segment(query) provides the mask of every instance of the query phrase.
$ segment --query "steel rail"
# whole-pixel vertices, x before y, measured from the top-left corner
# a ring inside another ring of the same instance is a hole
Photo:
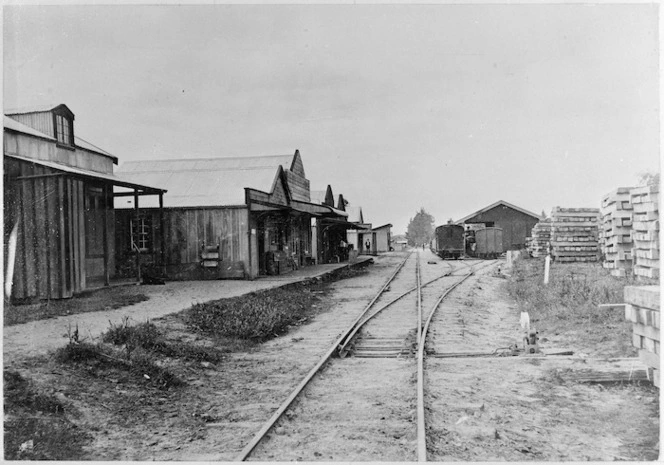
[[[246,459],[288,408],[323,366],[334,354],[348,333],[352,330],[363,315],[367,312],[393,280],[404,265],[413,252],[410,252],[400,264],[395,271],[381,288],[377,294],[364,309],[359,316],[330,348],[319,361],[307,374],[298,385],[253,438],[243,449],[234,461],[243,461]]]
[[[344,342],[339,348],[339,352],[342,357],[347,353],[347,347],[360,329],[368,322],[380,313],[401,299],[405,297],[414,291],[420,289],[416,286],[399,295],[375,311],[355,326]],[[425,287],[445,277],[456,276],[451,274],[459,270],[451,269],[450,271],[421,285],[421,287]],[[366,313],[361,315],[362,317],[366,315]],[[421,324],[417,327],[421,329]],[[358,318],[355,323],[359,322]]]
[[[477,269],[473,270],[471,265],[471,271],[467,274],[459,281],[447,289],[437,300],[429,313],[424,326],[421,331],[422,335],[418,349],[417,361],[418,365],[417,382],[418,397],[417,402],[417,438],[418,462],[427,462],[426,434],[426,430],[424,404],[424,352],[429,325],[433,317],[441,302],[457,287],[464,282],[479,270]],[[479,269],[483,269],[496,262],[495,260],[491,263],[489,263]]]
[[[417,326],[417,343],[419,347],[421,337],[422,319],[422,314],[421,301],[422,297],[421,292],[421,280],[420,259],[420,255],[418,250],[416,268],[416,275],[417,297],[417,313],[418,317]]]

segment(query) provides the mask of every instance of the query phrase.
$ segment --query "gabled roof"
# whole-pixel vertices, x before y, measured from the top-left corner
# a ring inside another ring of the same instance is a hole
[[[296,155],[286,155],[218,158],[163,160],[137,161],[123,163],[117,173],[122,178],[146,184],[168,188],[168,195],[164,196],[164,207],[193,207],[245,205],[245,188],[249,188],[270,194],[276,185],[282,178],[281,173],[284,168],[290,169]],[[151,206],[144,203],[145,208]]]
[[[363,212],[362,214],[362,209],[360,206],[356,207],[352,206],[350,206],[345,209],[348,213],[348,221],[358,223],[364,223]]]
[[[538,220],[541,220],[541,216],[519,207],[502,200],[496,202],[467,216],[455,222],[455,224],[461,224],[473,217],[490,210],[500,205],[504,205],[508,207],[530,216]]]
[[[343,194],[339,194],[338,198],[337,207],[335,207],[339,210],[346,211],[346,207],[348,203],[345,199],[344,200]]]
[[[383,225],[373,228],[373,230],[383,229],[390,228],[394,225],[388,223],[388,224]]]

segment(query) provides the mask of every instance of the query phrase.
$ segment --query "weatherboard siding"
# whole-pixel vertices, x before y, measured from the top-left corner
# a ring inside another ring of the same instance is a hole
[[[239,277],[238,268],[248,270],[249,256],[247,246],[248,224],[248,210],[244,207],[234,208],[211,207],[207,208],[164,208],[164,262],[167,278],[178,280],[233,278]],[[133,276],[135,272],[135,253],[131,252],[130,231],[130,221],[135,215],[134,210],[116,210],[116,258],[123,275]],[[141,254],[141,264],[160,264],[160,253],[161,235],[158,209],[141,210],[141,215],[149,215],[152,226],[151,250]],[[214,247],[219,245],[221,262],[219,269],[205,270],[201,265],[201,252],[203,247]],[[228,270],[232,265],[233,271]]]

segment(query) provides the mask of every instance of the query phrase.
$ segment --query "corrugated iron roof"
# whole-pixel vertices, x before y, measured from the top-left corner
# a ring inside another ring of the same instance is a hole
[[[501,204],[525,214],[533,217],[536,219],[540,220],[541,216],[519,207],[502,200],[496,202],[473,213],[455,222],[455,224],[461,224],[473,217],[492,209]]]
[[[106,151],[83,139],[77,136],[74,136],[76,146],[81,148],[99,153],[116,159],[117,164],[117,157],[114,156]]]
[[[9,129],[19,132],[38,137],[50,140],[56,142],[55,138],[39,131],[21,123],[13,119],[8,116],[4,116],[3,123],[3,127]]]
[[[164,198],[164,207],[171,207],[235,206],[245,204],[245,188],[251,188],[267,193],[271,192],[276,181],[279,166],[290,169],[294,155],[269,156],[167,160],[137,161],[124,163],[117,172],[122,177],[131,181],[166,187],[169,192]],[[141,201],[141,205],[146,208],[157,206]],[[128,207],[130,205],[118,205],[118,208]]]
[[[3,127],[18,132],[49,140],[50,141],[57,142],[57,140],[52,136],[37,130],[29,126],[19,122],[8,116],[4,115],[3,123]],[[75,146],[82,149],[90,151],[112,158],[116,165],[118,161],[118,158],[111,154],[87,141],[75,135]]]
[[[49,112],[58,107],[66,104],[56,103],[48,103],[50,104],[45,104],[29,107],[28,106],[24,107],[13,108],[4,110],[4,115],[10,115],[23,114],[45,112]]]
[[[166,192],[166,189],[154,187],[147,184],[140,184],[132,182],[122,177],[107,173],[103,173],[65,165],[51,161],[39,160],[5,153],[4,157],[12,158],[26,162],[32,163],[60,171],[76,176],[81,177],[111,182],[115,186],[120,186],[126,189],[135,189],[153,191],[150,193]]]

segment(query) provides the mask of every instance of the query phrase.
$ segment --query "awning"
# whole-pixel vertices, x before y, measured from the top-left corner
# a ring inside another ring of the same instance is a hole
[[[321,225],[324,226],[327,224],[337,226],[344,226],[348,229],[364,230],[368,230],[372,229],[359,224],[346,221],[347,220],[332,218],[322,218],[321,221]]]
[[[317,217],[320,217],[330,213],[329,207],[319,204],[315,204],[301,201],[291,200],[290,203],[290,208],[296,211],[310,214]]]
[[[268,211],[272,210],[279,211],[294,211],[309,214],[318,218],[343,218],[347,216],[347,213],[335,209],[326,205],[312,203],[294,200],[291,200],[288,205],[273,204],[258,200],[252,200],[250,203],[250,211]]]
[[[4,154],[5,157],[14,159],[42,166],[63,172],[73,176],[86,179],[90,179],[108,182],[115,186],[119,186],[138,190],[142,194],[152,194],[156,195],[165,193],[168,190],[134,183],[122,179],[113,174],[103,173],[69,166],[49,161],[33,159],[16,155]]]

